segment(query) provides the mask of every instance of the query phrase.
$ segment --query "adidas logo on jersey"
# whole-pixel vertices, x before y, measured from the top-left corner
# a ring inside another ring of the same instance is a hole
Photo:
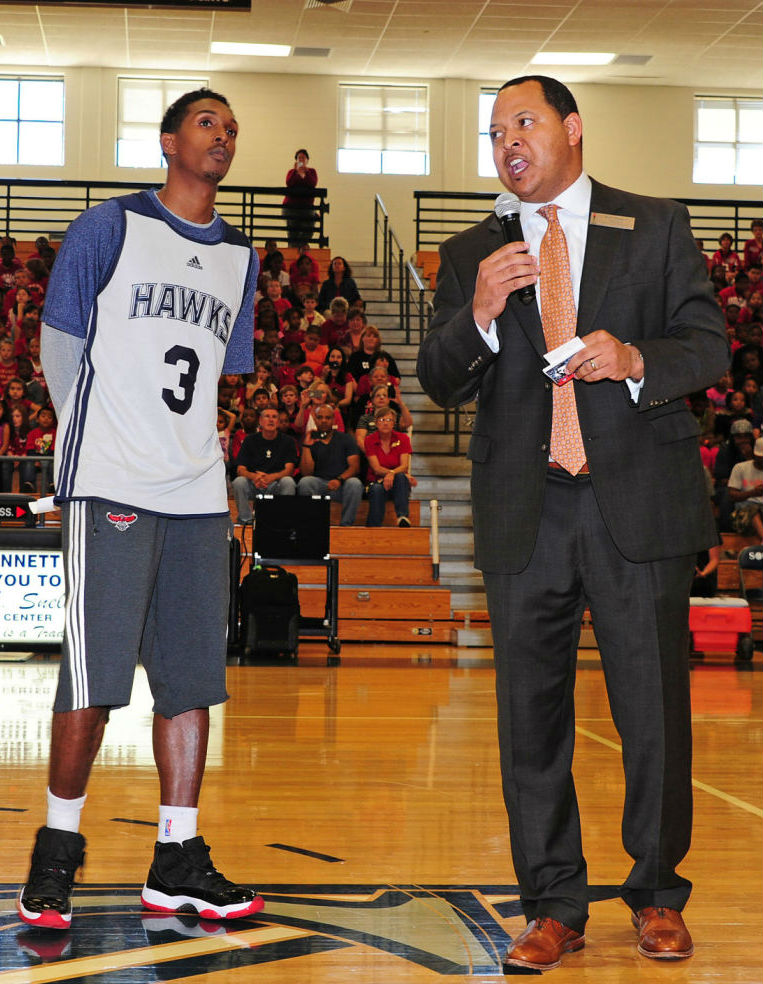
[[[193,255],[189,260],[186,265],[191,268],[200,270],[204,270],[197,256]]]

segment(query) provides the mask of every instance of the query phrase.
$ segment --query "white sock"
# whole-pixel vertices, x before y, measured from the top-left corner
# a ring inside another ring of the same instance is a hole
[[[65,799],[55,796],[48,787],[46,792],[47,798],[47,816],[46,825],[50,828],[77,833],[79,832],[81,812],[88,794],[74,799]]]
[[[197,826],[198,808],[192,808],[159,804],[159,826],[157,839],[160,843],[175,842],[181,843],[197,835]]]

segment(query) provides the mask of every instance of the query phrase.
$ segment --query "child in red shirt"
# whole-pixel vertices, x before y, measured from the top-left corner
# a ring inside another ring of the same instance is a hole
[[[0,388],[3,392],[11,379],[17,376],[17,364],[14,351],[14,343],[9,337],[3,337],[0,341]]]
[[[285,312],[289,310],[292,306],[290,302],[282,296],[282,287],[279,281],[272,279],[267,282],[266,289],[266,296],[272,303],[280,319],[285,318]]]
[[[715,252],[712,258],[712,265],[723,265],[727,272],[735,272],[742,268],[741,260],[738,254],[732,250],[733,238],[729,233],[723,233],[719,238],[720,249]]]
[[[55,448],[56,428],[57,424],[55,414],[51,407],[45,406],[38,411],[37,418],[37,426],[28,432],[25,449],[28,457],[52,456]],[[54,489],[52,481],[53,469],[53,460],[44,460],[39,462],[41,494],[52,493]],[[34,465],[28,470],[34,484]]]
[[[314,325],[307,329],[302,347],[304,354],[304,362],[312,368],[315,375],[320,376],[324,367],[328,353],[328,345],[321,344],[321,328]]]

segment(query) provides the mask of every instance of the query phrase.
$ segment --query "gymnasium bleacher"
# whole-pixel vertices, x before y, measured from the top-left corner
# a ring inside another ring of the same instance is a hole
[[[399,340],[404,336],[395,325],[397,306],[387,302],[370,263],[356,265],[362,295],[368,299],[369,320],[380,325],[387,346],[400,355],[404,393],[414,409],[414,474],[422,476],[421,486],[411,493],[411,530],[397,529],[392,504],[388,503],[383,527],[366,529],[367,502],[362,502],[354,528],[339,527],[339,504],[332,503],[331,551],[339,560],[340,639],[355,641],[433,643],[489,644],[489,626],[480,577],[471,566],[471,539],[469,525],[468,463],[461,457],[437,453],[443,446],[443,413],[436,406],[419,409],[430,402],[419,389],[415,374],[415,347]],[[322,567],[293,568],[300,581],[300,598],[304,616],[319,617],[324,609],[326,571]],[[460,574],[435,578],[429,527],[430,499],[444,499],[445,522],[442,529],[447,559]],[[719,594],[739,595],[739,577],[736,561],[738,550],[754,541],[734,534],[724,534],[718,584]],[[435,250],[417,250],[414,259],[423,281],[434,291],[440,254]],[[318,263],[321,281],[328,275],[332,252],[329,248],[311,248],[311,255]],[[34,242],[18,241],[15,251],[22,261],[35,250]],[[586,611],[581,646],[596,644]],[[763,622],[760,605],[753,605],[754,636],[759,639]],[[299,255],[296,248],[279,246],[287,267]],[[761,583],[761,574],[753,572],[748,583],[757,588]],[[448,526],[447,514],[455,506],[456,526]],[[261,260],[266,250],[257,246]]]

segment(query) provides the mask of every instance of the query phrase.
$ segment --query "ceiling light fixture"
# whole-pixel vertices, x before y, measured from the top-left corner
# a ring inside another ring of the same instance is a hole
[[[546,65],[576,65],[580,66],[587,65],[606,65],[611,63],[616,57],[615,53],[599,52],[563,52],[543,51],[536,54],[531,60],[531,64]]]
[[[288,57],[292,51],[290,45],[233,42],[213,41],[210,49],[212,54],[219,54],[240,55],[258,57]]]

